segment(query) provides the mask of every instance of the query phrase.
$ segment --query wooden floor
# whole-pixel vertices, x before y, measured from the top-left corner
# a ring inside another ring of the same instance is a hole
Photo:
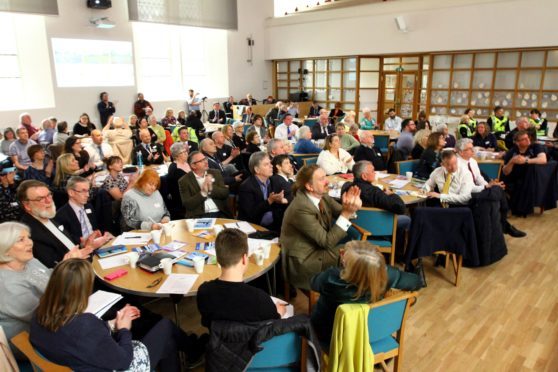
[[[412,308],[407,322],[402,371],[558,371],[558,209],[539,215],[510,219],[511,224],[528,233],[526,238],[516,239],[506,236],[509,254],[499,262],[488,267],[475,269],[463,269],[460,286],[456,288],[452,285],[453,273],[448,265],[447,271],[436,268],[427,260],[424,265],[429,287],[421,290],[417,304]],[[182,328],[198,333],[207,331],[201,327],[194,299],[187,299],[180,304],[180,320]],[[173,319],[171,303],[162,301],[150,306],[155,310]],[[293,301],[297,313],[307,312],[307,298],[300,293]]]

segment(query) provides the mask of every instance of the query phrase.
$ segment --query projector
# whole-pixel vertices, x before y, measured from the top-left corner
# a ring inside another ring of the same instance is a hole
[[[110,0],[87,0],[87,6],[88,8],[101,9],[108,9],[112,7],[112,1]]]

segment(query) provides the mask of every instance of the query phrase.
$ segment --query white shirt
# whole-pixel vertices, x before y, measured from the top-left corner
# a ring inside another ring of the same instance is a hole
[[[102,168],[104,165],[103,159],[100,156],[99,152],[98,145],[94,143],[91,143],[84,148],[88,153],[90,157],[90,162],[94,163],[96,167]],[[113,150],[111,146],[107,143],[104,142],[100,145],[102,150],[104,158],[109,158],[107,157],[113,156]]]
[[[204,203],[205,213],[210,213],[219,212],[219,210],[217,206],[213,200],[209,197],[207,193],[201,191],[202,196],[206,197],[206,199]],[[198,176],[195,172],[194,175],[195,177],[197,182],[201,189],[205,181],[205,176],[207,175],[207,171],[202,177]]]
[[[79,222],[80,216],[80,211],[82,210],[84,211],[85,221],[86,224],[89,232],[91,233],[93,232],[93,228],[90,222],[89,217],[88,215],[92,213],[91,209],[86,209],[83,207],[76,204],[70,200],[69,199],[68,203],[73,210],[77,217]],[[83,236],[84,239],[88,238],[86,237],[88,236]]]
[[[298,126],[294,124],[291,124],[287,129],[287,125],[283,123],[276,127],[274,136],[276,139],[289,140],[294,140],[298,129]]]
[[[345,150],[339,147],[339,159],[334,156],[331,152],[327,150],[321,151],[318,157],[317,161],[317,165],[321,167],[325,171],[327,175],[331,175],[337,173],[346,173],[351,170],[355,163],[350,154]],[[348,163],[346,162],[350,159],[352,160]]]
[[[484,178],[481,173],[480,169],[476,160],[472,157],[468,162],[459,155],[458,158],[459,166],[463,168],[467,171],[471,173],[472,172],[473,185],[472,190],[473,193],[477,193],[483,191],[488,183]],[[469,163],[471,168],[469,170]]]
[[[347,231],[350,226],[351,226],[351,222],[340,214],[337,220],[336,221],[336,225],[340,227],[343,231]],[[321,199],[313,196],[306,193],[306,194],[310,200],[315,206],[318,210],[319,212],[319,203]]]
[[[48,230],[63,244],[67,247],[68,251],[69,250],[73,249],[76,245],[62,232],[63,230],[63,224],[58,227],[49,219],[47,223],[43,223]]]
[[[451,181],[448,194],[442,194],[447,172],[444,167],[437,167],[432,173],[423,188],[428,192],[433,190],[437,186],[440,193],[440,201],[455,204],[467,204],[471,198],[471,194],[473,186],[472,174],[466,169],[462,167],[458,167],[458,169],[455,173],[451,174]]]
[[[400,117],[396,116],[393,119],[389,117],[385,120],[384,125],[384,130],[395,130],[400,132],[401,128],[402,119]]]

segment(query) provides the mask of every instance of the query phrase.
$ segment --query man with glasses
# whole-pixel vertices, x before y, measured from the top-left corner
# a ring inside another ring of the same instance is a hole
[[[80,245],[75,245],[70,236],[63,226],[53,220],[56,214],[56,209],[51,193],[46,184],[35,180],[26,180],[21,183],[17,191],[17,197],[25,212],[21,220],[25,224],[30,227],[33,244],[33,256],[47,267],[52,268],[66,257],[70,257],[87,258],[96,249],[105,244],[109,240],[105,237],[101,236],[100,232],[96,231],[90,234],[87,239],[81,239]]]
[[[78,244],[82,238],[87,239],[94,231],[98,230],[98,225],[92,205],[88,203],[90,191],[90,184],[88,180],[82,177],[74,176],[68,180],[66,187],[69,199],[68,203],[58,209],[55,218],[56,221],[63,226],[65,231],[69,234],[74,244]],[[107,241],[113,238],[111,234],[107,232],[104,237]]]
[[[228,209],[227,202],[229,194],[229,190],[225,185],[221,172],[214,169],[209,169],[208,159],[204,153],[198,151],[194,151],[189,155],[188,162],[192,171],[188,173],[179,179],[178,184],[183,205],[186,211],[185,218],[215,217],[223,218],[230,218],[230,213]]]

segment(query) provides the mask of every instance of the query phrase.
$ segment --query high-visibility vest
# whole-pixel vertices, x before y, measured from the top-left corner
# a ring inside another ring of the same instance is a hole
[[[502,133],[506,131],[505,124],[508,120],[508,116],[504,116],[502,117],[504,118],[500,119],[495,116],[491,116],[492,126],[492,131],[495,133],[501,132]]]
[[[469,126],[473,132],[476,128],[477,124],[477,120],[475,119],[470,119],[469,122]]]
[[[466,138],[468,138],[472,137],[472,132],[470,127],[469,124],[461,123],[458,126],[458,133],[461,137],[461,129],[464,128],[466,129]]]
[[[542,128],[542,124],[544,123],[544,119],[540,118],[537,121],[531,118],[529,120],[530,123],[536,131],[538,137],[539,136],[546,136],[546,129]]]

